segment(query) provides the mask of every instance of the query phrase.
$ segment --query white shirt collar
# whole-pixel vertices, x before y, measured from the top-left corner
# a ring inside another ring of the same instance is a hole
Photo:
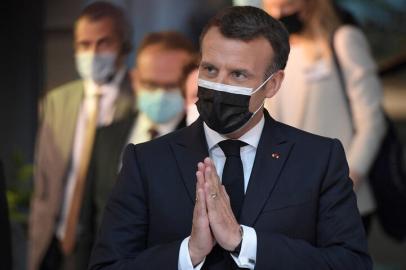
[[[259,143],[260,138],[263,130],[264,124],[265,123],[264,116],[262,116],[261,120],[252,128],[238,139],[242,141],[255,148],[257,148]],[[225,136],[220,134],[209,127],[208,127],[206,123],[203,123],[204,129],[205,134],[209,150],[209,151],[216,147],[219,142],[229,139]]]
[[[160,136],[167,134],[175,130],[184,116],[184,112],[183,111],[173,118],[167,122],[158,124],[159,123],[155,123],[150,119],[148,118],[146,114],[140,111],[139,116],[137,121],[140,121],[136,124],[139,125],[146,133],[150,128],[155,127],[158,132]]]

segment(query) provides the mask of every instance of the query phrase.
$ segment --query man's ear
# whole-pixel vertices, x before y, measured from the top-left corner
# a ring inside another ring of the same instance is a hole
[[[281,85],[284,78],[284,71],[282,70],[278,70],[278,71],[274,73],[273,77],[271,79],[266,85],[266,98],[272,98],[278,91],[279,90]]]

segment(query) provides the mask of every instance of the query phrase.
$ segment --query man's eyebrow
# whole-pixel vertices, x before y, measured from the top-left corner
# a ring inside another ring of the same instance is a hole
[[[247,69],[237,68],[231,70],[232,72],[236,72],[248,74],[250,73]]]
[[[236,72],[244,74],[247,76],[253,76],[253,73],[248,70],[249,69],[241,68],[234,68],[230,70],[231,73],[235,73]],[[208,67],[217,69],[217,67],[213,64],[208,62],[202,61],[200,64],[201,67],[206,68]]]
[[[108,36],[104,36],[102,37],[97,40],[98,42],[102,42],[112,40],[112,37]]]
[[[199,64],[203,67],[215,67],[215,65],[212,65],[214,64],[207,62],[203,61]]]
[[[253,76],[253,73],[251,72],[247,69],[239,68],[234,68],[236,69],[232,69],[231,72],[234,73],[241,73],[246,75],[247,76]]]
[[[154,81],[150,79],[147,79],[141,78],[139,79],[140,83],[145,84],[154,84]]]
[[[88,44],[92,41],[90,41],[86,39],[80,39],[82,40],[77,40],[76,39],[75,44],[81,44],[79,45],[84,44]]]
[[[164,83],[157,82],[152,79],[144,79],[140,78],[140,83],[143,84],[150,86],[157,87],[169,88],[173,88],[179,86],[179,82],[177,81],[170,82]]]

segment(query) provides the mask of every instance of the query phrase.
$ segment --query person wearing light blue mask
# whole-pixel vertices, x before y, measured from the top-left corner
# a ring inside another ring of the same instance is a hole
[[[130,139],[131,142],[136,143],[146,141],[165,134],[185,125],[185,120],[184,99],[180,84],[183,69],[192,59],[195,54],[194,46],[183,36],[175,32],[161,32],[148,35],[139,48],[136,62],[137,66],[133,72],[134,88],[136,89],[137,107],[139,112]]]
[[[121,167],[122,152],[129,143],[135,144],[145,142],[186,126],[183,95],[180,89],[180,80],[183,68],[191,61],[192,57],[197,53],[191,42],[182,35],[175,32],[157,32],[146,36],[137,50],[136,67],[131,74],[136,103],[134,103],[135,113],[109,126],[99,129],[94,146],[95,152],[93,156],[91,169],[88,174],[88,181],[96,184],[94,190],[97,213],[96,227],[100,226],[102,213],[112,188],[116,181],[118,172]]]

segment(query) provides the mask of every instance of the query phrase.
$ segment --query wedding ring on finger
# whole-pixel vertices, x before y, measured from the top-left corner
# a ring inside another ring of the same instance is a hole
[[[211,193],[210,195],[211,199],[216,199],[217,197],[217,193]]]

